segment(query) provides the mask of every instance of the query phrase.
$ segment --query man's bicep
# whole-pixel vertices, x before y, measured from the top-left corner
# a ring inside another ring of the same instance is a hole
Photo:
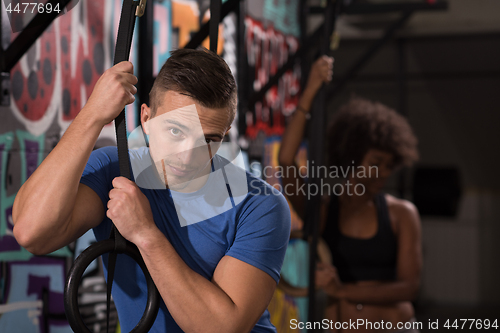
[[[291,220],[289,207],[284,197],[278,193],[277,195],[271,195],[258,197],[250,204],[246,208],[244,213],[239,216],[237,231],[233,243],[225,255],[238,259],[251,265],[265,272],[278,282],[290,235]]]
[[[50,253],[70,244],[81,236],[91,228],[95,227],[103,220],[104,214],[103,204],[99,196],[89,187],[80,183],[77,195],[70,220],[56,230],[54,231],[49,243],[43,250],[44,253]]]
[[[212,281],[230,297],[237,309],[237,318],[233,318],[238,325],[239,331],[250,331],[257,322],[267,307],[273,295],[276,285],[275,280],[267,273],[258,268],[240,260],[229,256],[224,256],[220,261],[215,270]]]
[[[99,196],[93,189],[81,183],[79,185],[78,192],[73,211],[72,217],[70,223],[68,236],[70,237],[70,242],[75,240],[78,238],[90,229],[97,226],[103,221],[105,214],[104,204]]]

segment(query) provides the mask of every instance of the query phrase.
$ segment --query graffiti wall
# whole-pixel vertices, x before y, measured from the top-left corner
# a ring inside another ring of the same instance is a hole
[[[245,19],[246,34],[245,39],[246,52],[248,67],[249,82],[253,91],[259,91],[278,70],[299,47],[299,38],[300,29],[297,12],[299,1],[282,0],[278,1],[259,0],[248,2],[248,15]],[[262,140],[266,137],[283,134],[285,126],[285,117],[289,115],[295,110],[300,89],[300,68],[297,64],[293,69],[288,71],[279,79],[278,84],[272,87],[266,94],[264,100],[256,103],[250,109],[245,116],[246,129],[245,134],[250,139],[254,156],[262,154],[264,145]]]
[[[10,106],[0,107],[0,323],[0,332],[5,333],[55,332],[59,333],[72,332],[65,318],[63,303],[63,291],[67,271],[75,257],[95,239],[90,231],[76,242],[47,256],[34,256],[17,244],[12,231],[12,207],[15,196],[20,187],[53,148],[86,102],[101,74],[111,66],[122,0],[101,1],[79,0],[78,4],[67,13],[57,18],[15,66],[10,73],[11,85]],[[203,22],[209,19],[209,1],[164,1],[158,0],[147,4],[154,5],[154,35],[153,62],[155,75],[168,57],[171,50],[183,46],[198,29]],[[86,272],[80,290],[81,313],[88,327],[94,332],[103,332],[106,328],[105,286],[101,268],[96,261]],[[219,51],[234,70],[236,57],[234,16],[226,18],[220,27],[219,40]],[[12,33],[5,11],[2,20],[2,45],[5,50],[18,33]],[[114,129],[111,123],[103,129],[97,145],[101,146],[114,142]],[[137,126],[136,110],[138,103],[127,107],[127,126],[130,132]],[[131,61],[135,62],[137,58],[137,33],[132,48]],[[111,319],[112,328],[116,326],[116,313],[112,312]],[[208,39],[203,43],[208,49]]]
[[[34,256],[16,243],[12,231],[12,205],[18,189],[32,173],[54,146],[85,103],[99,77],[111,63],[113,37],[117,24],[115,8],[120,6],[119,1],[80,1],[71,11],[55,20],[10,72],[11,85],[10,106],[1,108],[0,143],[0,165],[1,169],[0,186],[0,259],[1,265],[0,332],[72,332],[64,316],[63,295],[66,273],[74,257],[75,245],[61,249],[48,256]],[[3,20],[2,37],[4,49],[19,33],[12,33],[8,21]],[[87,284],[94,279],[99,279],[97,264],[87,272],[83,282]],[[102,139],[113,137],[112,125],[108,125],[101,135]],[[83,238],[77,242],[76,247],[88,246],[92,239]],[[100,320],[86,320],[90,327]]]

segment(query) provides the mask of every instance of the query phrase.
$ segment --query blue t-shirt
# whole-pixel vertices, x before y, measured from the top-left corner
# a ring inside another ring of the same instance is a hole
[[[150,162],[149,151],[146,147],[130,152],[136,182],[149,200],[156,225],[168,239],[179,255],[191,269],[210,280],[219,261],[226,255],[233,257],[256,267],[267,273],[278,283],[290,232],[290,217],[289,206],[282,195],[268,184],[243,171],[245,187],[235,185],[241,185],[241,173],[229,171],[235,169],[234,165],[218,155],[213,157],[212,170],[205,185],[198,191],[191,193],[182,193],[147,185],[152,171],[151,167],[139,167],[140,175],[137,170],[137,165],[141,165],[140,161]],[[133,259],[125,255],[118,255],[112,292],[113,298],[117,309],[122,331],[127,332],[131,331],[139,321],[144,311],[147,298],[147,285],[142,271]],[[105,147],[92,152],[81,179],[81,183],[90,187],[99,195],[106,209],[109,198],[108,194],[112,187],[112,180],[120,174],[116,147]],[[151,332],[181,332],[162,300],[158,315]],[[269,314],[267,309],[251,332],[277,332],[269,319]],[[93,229],[98,241],[109,238],[112,223],[106,216],[102,223]],[[103,258],[106,270],[107,264],[107,254]]]

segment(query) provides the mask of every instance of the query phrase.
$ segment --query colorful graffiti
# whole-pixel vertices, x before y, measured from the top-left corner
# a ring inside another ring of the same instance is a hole
[[[63,299],[66,265],[66,259],[42,257],[34,257],[28,261],[19,262],[15,261],[8,262],[4,273],[5,278],[5,305],[0,305],[0,331],[5,332],[71,332],[64,315]]]
[[[210,17],[210,11],[205,11],[201,20],[200,19],[200,10],[197,1],[176,0],[170,1],[158,1],[154,1],[154,18],[153,75],[156,76],[164,62],[168,59],[169,51],[183,46],[191,39],[191,35],[200,29],[200,22],[205,23]],[[225,32],[226,22],[220,24],[219,30],[218,53],[220,54],[228,52],[225,48],[224,41],[228,36]],[[205,48],[209,49],[209,39],[207,38],[202,44]]]
[[[202,24],[210,19],[210,14],[209,10],[205,11],[200,17],[200,9],[197,1],[174,0],[171,1],[173,14],[172,19],[172,31],[175,36],[174,37],[177,41],[177,46],[182,47],[191,39],[191,35],[200,29],[200,20]],[[218,55],[222,53],[224,47],[223,38],[223,31],[224,29],[223,24],[220,24],[219,29],[217,50]],[[208,38],[203,41],[202,45],[209,50],[209,40]]]
[[[160,2],[158,1],[154,3],[154,25],[153,30],[154,34],[153,39],[154,44],[153,47],[153,75],[156,76],[164,62],[168,59],[170,50],[172,50],[172,2],[166,1]]]
[[[74,260],[73,251],[66,247],[47,256],[39,257],[34,256],[18,244],[13,236],[12,207],[16,193],[13,189],[7,190],[13,183],[21,185],[30,176],[56,142],[74,118],[85,103],[99,77],[111,63],[111,53],[117,29],[116,8],[121,6],[121,1],[97,2],[81,0],[70,12],[57,18],[14,67],[11,72],[11,102],[9,114],[3,117],[10,123],[9,130],[0,134],[0,261],[2,268],[0,278],[0,332],[54,332],[63,333],[72,331],[65,318],[63,304],[63,290],[68,264]],[[104,285],[98,266],[94,264],[81,282],[85,285],[81,294],[82,309],[91,307],[92,315],[84,316],[88,326],[99,332],[105,318],[101,304],[105,298],[104,288],[94,286],[98,282]],[[88,246],[89,240],[82,237],[76,244],[76,248]],[[105,126],[111,130],[104,130],[102,136],[114,137],[112,126]],[[15,39],[18,34],[11,34],[10,40]]]
[[[45,139],[44,135],[36,137],[26,131],[17,130],[16,133],[10,132],[0,135],[0,163],[2,175],[9,175],[8,169],[9,159],[12,155],[17,153],[20,161],[20,183],[24,183],[42,161],[43,157]],[[1,197],[0,206],[0,261],[15,260],[28,260],[33,256],[26,250],[18,245],[13,235],[12,210],[15,195],[7,195],[6,177],[1,177],[0,182],[0,193]],[[11,150],[14,139],[17,139],[20,148],[19,152],[12,152]],[[67,256],[72,254],[66,249],[61,249],[53,254],[56,255]]]
[[[286,35],[290,35],[296,37],[300,37],[300,27],[298,11],[299,5],[299,0],[265,0],[263,7],[263,18],[273,23],[275,29]]]
[[[112,10],[108,2],[94,1],[80,1],[70,12],[57,18],[35,43],[28,52],[14,67],[11,72],[12,88],[12,101],[11,110],[16,117],[32,135],[39,135],[45,132],[52,123],[55,116],[63,132],[85,103],[99,77],[109,65],[109,44],[105,42],[104,37],[112,21],[112,15],[104,15]],[[18,34],[12,34],[11,40],[16,38]]]
[[[297,37],[290,35],[286,35],[275,29],[273,25],[269,23],[266,28],[263,23],[248,16],[245,20],[246,30],[246,36],[245,40],[248,64],[254,71],[253,90],[258,92],[288,59],[289,54],[293,54],[297,50],[299,45]],[[285,124],[285,116],[290,115],[295,109],[297,103],[300,86],[300,67],[296,66],[291,70],[286,72],[280,79],[277,85],[271,88],[266,94],[264,100],[256,103],[254,112],[250,111],[246,116],[246,135],[254,139],[261,130],[267,136],[283,134]]]

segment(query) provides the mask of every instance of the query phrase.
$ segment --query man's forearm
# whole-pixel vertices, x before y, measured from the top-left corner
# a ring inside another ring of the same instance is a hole
[[[184,332],[242,332],[237,319],[238,308],[228,295],[214,283],[195,272],[187,266],[164,235],[159,230],[151,233],[151,236],[145,237],[146,241],[141,244],[137,244],[152,277],[169,311],[176,322]]]
[[[65,231],[64,223],[70,220],[78,189],[79,181],[88,159],[103,126],[92,119],[84,108],[74,120],[56,146],[19,190],[14,203],[13,210],[14,234],[17,240],[22,246],[35,253],[42,252],[48,240],[52,239]]]

